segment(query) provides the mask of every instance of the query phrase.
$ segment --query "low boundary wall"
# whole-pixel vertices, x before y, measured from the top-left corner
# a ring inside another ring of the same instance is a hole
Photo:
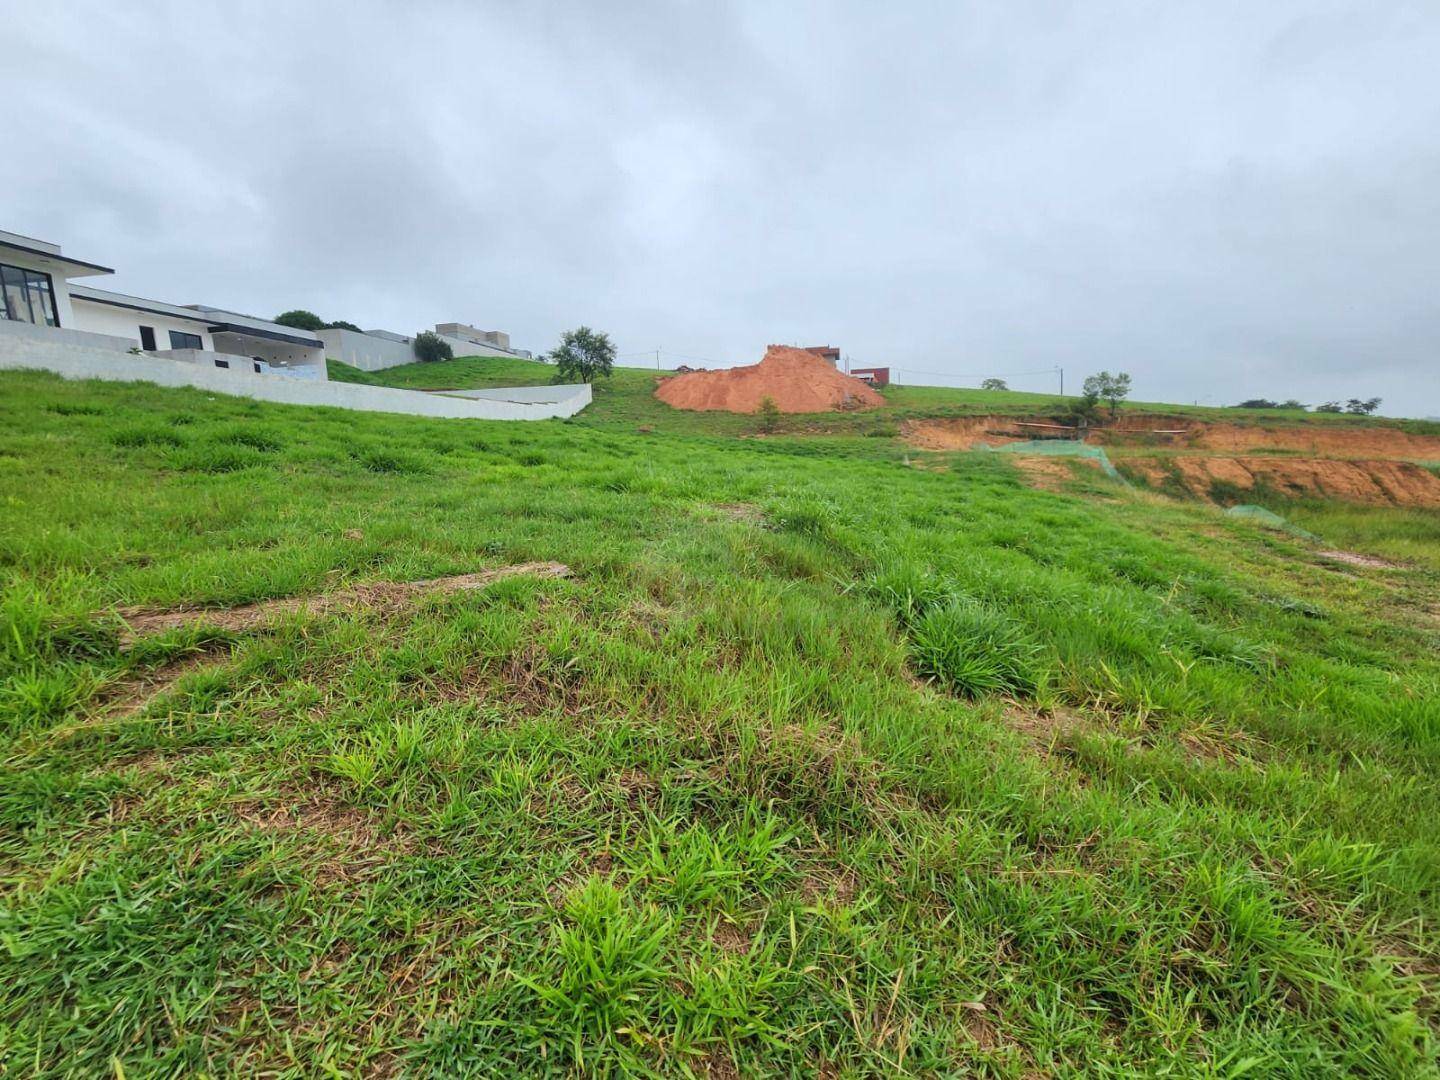
[[[209,367],[146,355],[134,355],[107,343],[112,340],[131,344],[125,339],[38,327],[30,333],[0,333],[0,370],[45,370],[69,379],[148,382],[167,387],[187,386],[224,394],[274,402],[443,418],[501,420],[538,420],[575,415],[592,401],[589,383],[542,387],[495,388],[463,392],[464,396],[287,377]]]

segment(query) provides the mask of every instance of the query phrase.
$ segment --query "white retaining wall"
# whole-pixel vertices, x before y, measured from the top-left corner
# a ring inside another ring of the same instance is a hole
[[[365,371],[375,371],[416,362],[412,339],[399,340],[337,328],[330,328],[317,332],[324,343],[326,356]],[[445,335],[438,335],[451,346],[454,357],[480,356],[513,357],[516,353],[485,344]]]
[[[48,370],[69,379],[98,379],[110,381],[142,381],[170,387],[189,386],[213,392],[287,404],[312,405],[443,418],[462,418],[503,420],[537,420],[574,415],[591,402],[591,387],[587,384],[466,391],[465,397],[254,373],[248,370],[223,370],[194,363],[127,353],[132,342],[125,338],[15,323],[0,320],[0,370]]]

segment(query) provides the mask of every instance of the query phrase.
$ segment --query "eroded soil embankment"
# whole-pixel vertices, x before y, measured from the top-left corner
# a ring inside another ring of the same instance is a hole
[[[1348,426],[1326,423],[1266,426],[1208,422],[1166,415],[1124,414],[1117,422],[1091,427],[1084,440],[1097,445],[1165,447],[1179,449],[1220,451],[1229,454],[1271,450],[1299,452],[1322,457],[1440,461],[1440,436],[1412,434],[1396,428],[1381,426]],[[994,445],[1037,438],[1065,437],[1073,430],[1049,417],[983,416],[911,421],[902,428],[907,441],[920,448],[941,450],[970,449],[978,442]]]
[[[1250,491],[1257,487],[1292,497],[1324,497],[1371,505],[1391,505],[1440,508],[1440,477],[1421,466],[1402,461],[1283,457],[1178,455],[1163,457],[1124,457],[1123,468],[1157,488],[1176,483],[1194,495],[1210,499],[1218,487]]]

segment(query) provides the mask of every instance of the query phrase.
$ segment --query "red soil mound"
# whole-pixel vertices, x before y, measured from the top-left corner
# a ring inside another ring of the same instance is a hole
[[[837,370],[807,350],[770,344],[760,364],[713,371],[692,372],[663,380],[655,393],[658,398],[675,408],[693,411],[726,411],[752,414],[759,409],[762,399],[769,396],[782,413],[803,413],[872,407],[884,404],[884,398],[868,385]]]

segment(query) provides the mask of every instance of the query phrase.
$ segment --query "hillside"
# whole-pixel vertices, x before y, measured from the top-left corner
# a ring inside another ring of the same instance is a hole
[[[0,1069],[27,1075],[994,1075],[1423,1075],[1435,1068],[1440,968],[1440,535],[1411,511],[1295,499],[1284,508],[1324,543],[1260,527],[1198,497],[1172,498],[1067,463],[1045,491],[1007,455],[913,447],[901,430],[909,420],[1045,414],[1045,397],[895,387],[873,413],[789,416],[766,438],[747,415],[677,412],[653,398],[655,372],[622,368],[573,421],[523,424],[428,420],[273,405],[139,385],[69,383],[38,373],[0,373],[0,942]],[[465,359],[348,378],[431,389],[550,381],[544,364]]]

